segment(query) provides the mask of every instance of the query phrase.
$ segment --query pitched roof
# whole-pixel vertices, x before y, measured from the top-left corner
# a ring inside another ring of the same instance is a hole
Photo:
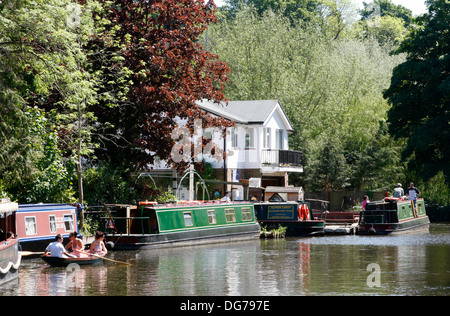
[[[263,124],[267,121],[278,106],[279,106],[286,120],[290,130],[292,130],[292,126],[278,100],[261,100],[239,101],[229,101],[227,106],[226,102],[216,103],[207,100],[197,101],[196,103],[198,107],[208,112],[230,120],[236,123],[247,124]]]

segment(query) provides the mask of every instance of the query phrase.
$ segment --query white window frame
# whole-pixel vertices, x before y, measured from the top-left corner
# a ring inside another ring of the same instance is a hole
[[[245,135],[245,149],[249,149],[254,148],[254,128],[246,128]]]
[[[209,224],[217,224],[216,213],[215,215],[215,210],[207,210],[208,220]]]
[[[265,127],[267,128],[263,128],[263,148],[264,148],[268,149],[271,148],[271,128]]]
[[[73,232],[75,229],[74,219],[74,215],[72,214],[64,214],[63,216],[64,224],[64,228],[66,232]],[[67,225],[69,225],[69,230],[67,226]],[[70,216],[70,220],[69,218]]]
[[[186,227],[189,227],[194,226],[193,220],[192,213],[191,211],[187,212],[183,212],[184,223]]]
[[[236,222],[236,220],[235,209],[233,208],[227,208],[229,209],[225,209],[225,215],[227,224],[228,223]]]
[[[49,224],[50,232],[52,233],[56,233],[57,231],[56,215],[49,215]]]
[[[26,235],[28,236],[37,235],[37,223],[36,216],[27,216],[25,217],[24,218],[25,223],[25,227]],[[29,220],[33,220],[31,224]]]
[[[253,219],[251,209],[250,207],[243,207],[242,209],[241,207],[242,216],[242,220],[245,221],[251,221]]]

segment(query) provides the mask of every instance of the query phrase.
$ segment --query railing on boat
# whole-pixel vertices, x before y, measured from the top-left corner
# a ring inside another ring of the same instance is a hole
[[[367,223],[371,224],[374,223],[379,224],[398,223],[398,215],[397,210],[365,210],[367,211],[362,211],[360,214],[360,223]]]
[[[149,231],[150,233],[151,229],[150,217],[101,217],[101,220],[105,221],[104,222],[104,231],[108,232],[108,230],[112,230],[116,228],[116,220],[124,220],[125,222],[126,232],[121,233],[123,234],[130,235],[131,229],[131,220],[141,220],[141,233],[143,236],[146,232],[145,231],[145,227],[149,228],[148,229],[148,233]],[[113,226],[111,226],[111,221],[114,221]],[[147,226],[144,226],[144,224],[147,224]]]

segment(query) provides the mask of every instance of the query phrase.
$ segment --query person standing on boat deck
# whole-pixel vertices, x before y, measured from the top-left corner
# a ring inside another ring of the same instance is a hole
[[[230,202],[231,202],[230,195],[230,191],[226,191],[226,192],[225,196],[221,199],[221,201]]]
[[[103,241],[104,237],[104,233],[99,231],[97,231],[95,237],[95,239],[92,243],[89,252],[96,255],[101,256],[102,256],[106,255],[107,251],[106,247]]]
[[[393,197],[400,198],[401,198],[405,195],[401,183],[398,183],[396,188],[394,189],[393,193]]]
[[[50,257],[58,257],[60,258],[73,257],[72,255],[67,252],[62,244],[63,240],[63,238],[61,234],[57,234],[55,237],[55,241],[49,244],[45,250],[44,255],[45,256],[47,256],[50,252]]]
[[[369,199],[369,198],[366,194],[363,199],[362,206],[362,207],[365,212],[366,208],[366,204],[371,201]]]
[[[83,242],[79,237],[78,239],[78,234],[77,232],[73,232],[69,234],[69,238],[71,241],[66,245],[65,250],[67,251],[71,246],[72,250],[72,255],[76,256],[77,257],[81,257],[83,253],[79,251],[83,251],[85,247]]]
[[[416,205],[416,201],[417,197],[422,193],[415,187],[413,182],[410,182],[410,187],[406,190],[406,194],[409,198],[409,199],[414,201],[414,206]]]

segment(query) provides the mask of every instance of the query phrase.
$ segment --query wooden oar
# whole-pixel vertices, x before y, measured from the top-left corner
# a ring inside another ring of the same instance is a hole
[[[120,264],[131,265],[130,263],[119,261],[103,257],[104,256],[95,255],[97,254],[90,253],[83,251],[78,250],[78,252],[79,252],[92,256],[100,258],[104,260],[109,261]]]
[[[39,256],[44,254],[44,252],[40,252],[24,251],[20,251],[21,256]]]

